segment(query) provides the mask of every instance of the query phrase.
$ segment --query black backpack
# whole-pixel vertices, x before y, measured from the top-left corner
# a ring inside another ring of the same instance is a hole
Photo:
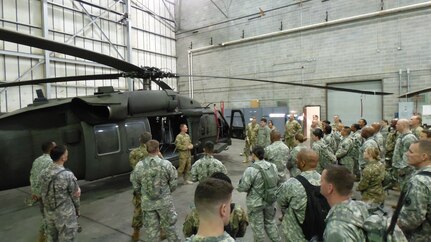
[[[307,202],[304,221],[301,225],[295,213],[295,217],[302,230],[304,235],[307,240],[311,240],[313,237],[319,241],[323,241],[323,233],[325,229],[325,220],[328,213],[330,209],[330,207],[326,199],[320,192],[320,186],[315,186],[309,183],[307,179],[300,175],[294,177],[301,183],[305,190],[307,195]]]

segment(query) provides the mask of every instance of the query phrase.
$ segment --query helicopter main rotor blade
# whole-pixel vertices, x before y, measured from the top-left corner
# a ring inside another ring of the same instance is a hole
[[[0,39],[6,41],[38,48],[52,51],[64,54],[81,58],[102,64],[119,70],[125,72],[141,72],[142,70],[140,67],[119,59],[106,55],[95,52],[85,49],[54,41],[46,39],[9,30],[0,27]]]
[[[424,88],[426,89],[422,89],[414,91],[408,92],[404,94],[399,96],[398,98],[408,98],[413,97],[420,94],[428,92],[431,92],[431,88]]]
[[[250,78],[232,77],[219,76],[205,75],[184,75],[178,74],[175,76],[180,77],[196,77],[205,78],[224,79],[239,80],[243,80],[257,82],[271,83],[278,84],[282,84],[296,86],[315,88],[329,90],[340,91],[356,93],[372,95],[390,95],[394,93],[371,91],[359,90],[347,88],[334,87],[328,86],[323,86],[308,84],[304,84],[288,82],[273,81],[269,80],[259,79]]]
[[[127,76],[123,73],[117,73],[113,74],[106,74],[90,75],[76,76],[64,77],[60,77],[41,79],[32,80],[15,82],[4,83],[0,83],[0,88],[19,86],[28,85],[36,85],[49,83],[64,82],[78,81],[93,80],[102,80],[117,79],[121,77],[125,77]]]

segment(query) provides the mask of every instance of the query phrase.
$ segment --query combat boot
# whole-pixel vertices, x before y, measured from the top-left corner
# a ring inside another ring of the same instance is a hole
[[[40,232],[39,235],[38,242],[46,242],[47,240],[47,238],[43,232]]]
[[[132,236],[132,240],[134,241],[138,241],[140,238],[140,230],[138,229],[134,229],[133,235]]]

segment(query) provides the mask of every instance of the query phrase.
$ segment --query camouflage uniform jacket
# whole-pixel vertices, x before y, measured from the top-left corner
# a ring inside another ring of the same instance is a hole
[[[135,192],[141,194],[141,205],[143,211],[151,211],[161,209],[171,205],[173,202],[171,194],[177,187],[177,173],[176,168],[172,165],[170,161],[164,160],[157,156],[148,156],[142,161],[142,165],[138,164],[132,172],[130,178],[133,188]],[[150,162],[151,159],[154,159],[162,168],[164,172],[163,174],[163,178],[161,181],[161,198],[157,200],[153,200],[148,197],[145,192],[143,185],[142,186],[143,176],[142,178],[144,168],[146,163]]]
[[[333,133],[329,134],[326,134],[322,140],[326,143],[331,150],[331,152],[335,154],[335,153],[337,149],[337,143],[334,137]]]
[[[221,172],[225,174],[227,174],[227,170],[225,166],[218,160],[216,159],[211,155],[205,155],[205,156],[194,163],[191,169],[192,178],[193,182],[201,181],[209,177],[214,173],[217,172]]]
[[[257,124],[253,125],[252,123],[247,124],[246,135],[248,139],[249,143],[251,146],[255,146],[257,141],[257,135],[259,127],[259,125]]]
[[[359,157],[358,161],[361,168],[365,167],[366,161],[363,156],[364,151],[368,148],[370,147],[374,147],[378,149],[379,149],[379,146],[373,137],[370,137],[366,139],[359,150]]]
[[[398,133],[395,129],[392,129],[388,134],[385,144],[385,149],[386,153],[385,156],[391,159],[392,159],[393,155],[393,152],[395,147],[396,141],[398,137],[399,134]]]
[[[265,160],[272,163],[276,165],[279,174],[278,175],[280,180],[285,180],[286,178],[286,168],[287,158],[289,154],[289,148],[281,141],[276,141],[272,143],[272,144],[265,148]]]
[[[190,237],[185,240],[187,242],[235,242],[235,241],[230,235],[225,232],[223,233],[225,234],[215,237],[201,237],[197,235],[194,235]]]
[[[289,121],[291,120],[287,120],[285,126],[285,132],[284,137],[285,139],[294,138],[294,136],[302,130],[302,128],[300,124],[295,120]]]
[[[300,143],[292,149],[289,156],[288,157],[288,162],[287,166],[293,168],[290,168],[290,177],[294,177],[300,174],[302,172],[298,169],[297,164],[297,155],[301,149],[303,149],[307,148],[305,144],[304,143]]]
[[[74,218],[75,220],[80,207],[80,198],[75,196],[75,193],[80,189],[76,178],[72,172],[66,169],[62,165],[58,165],[55,163],[51,163],[41,174],[39,178],[40,179],[42,200],[43,200],[45,213],[47,220],[61,217],[66,218]]]
[[[418,127],[411,129],[412,133],[419,139],[420,135],[423,130],[423,128],[419,125]]]
[[[234,238],[238,237],[238,231],[243,230],[245,233],[246,227],[248,224],[248,217],[244,209],[238,204],[234,204],[234,208],[231,212],[229,222],[229,224],[225,226],[225,230],[228,234]],[[183,225],[183,232],[185,237],[189,237],[197,233],[199,225],[199,217],[196,208],[191,209],[191,213],[186,216],[185,221]],[[229,232],[228,229],[226,229],[229,228]]]
[[[384,144],[384,140],[383,135],[379,132],[377,132],[373,137],[377,143],[380,151],[381,156],[383,157],[385,150]]]
[[[365,203],[351,200],[347,200],[337,204],[332,207],[327,216],[326,220],[326,225],[324,233],[324,241],[331,242],[339,242],[366,241],[366,237],[364,232],[361,228],[366,218],[369,216],[366,204]]]
[[[332,159],[328,156],[332,153],[332,151],[326,143],[321,139],[317,141],[316,141],[312,144],[312,148],[319,156],[319,160],[317,168],[316,167],[317,172],[321,173],[327,165],[332,164],[334,164],[335,161],[331,160]]]
[[[241,179],[240,178],[239,184],[237,190],[240,192],[247,192],[246,200],[246,204],[249,211],[254,208],[258,208],[262,207],[267,206],[260,194],[264,193],[263,188],[264,190],[264,181],[261,172],[257,169],[249,165],[244,172]],[[254,163],[267,170],[271,165],[276,169],[275,165],[264,160],[258,160]],[[278,173],[273,175],[278,177]]]
[[[188,145],[191,144],[191,140],[189,135],[187,133],[183,134],[179,133],[176,137],[175,141],[176,149],[180,152],[185,152],[190,153],[190,150],[188,149]]]
[[[393,155],[392,162],[393,167],[398,168],[404,168],[408,166],[407,161],[407,157],[406,153],[413,142],[419,140],[412,133],[411,131],[407,131],[409,132],[403,134],[399,134],[397,139],[396,142]]]
[[[353,164],[355,159],[354,154],[352,151],[353,147],[353,140],[348,136],[341,138],[341,141],[337,150],[335,154],[340,164],[344,165],[349,164]]]
[[[136,164],[143,159],[148,156],[148,153],[147,148],[145,144],[141,144],[139,147],[132,150],[129,155],[129,161],[132,168],[135,168]]]
[[[32,194],[38,196],[39,198],[41,194],[40,191],[41,189],[39,180],[41,172],[52,164],[53,162],[49,154],[44,154],[34,160],[30,173],[30,180],[31,190]]]
[[[270,140],[270,135],[271,131],[269,127],[268,126],[264,126],[264,127],[259,126],[257,136],[257,145],[262,147],[264,148],[270,145],[271,141]]]
[[[383,203],[385,199],[385,195],[382,183],[385,177],[385,165],[378,161],[368,161],[363,171],[361,179],[357,187],[357,191],[361,191],[362,200],[367,202],[379,204]]]
[[[431,237],[431,177],[423,175],[418,175],[414,174],[411,178],[408,187],[408,192],[406,196],[406,200],[404,206],[403,206],[398,220],[398,224],[405,234],[409,241],[429,241]],[[420,169],[416,172],[425,171],[431,172],[431,166],[427,166]]]
[[[294,178],[290,178],[280,186],[277,192],[277,201],[282,210],[284,215],[282,223],[282,231],[286,240],[294,242],[307,241],[304,236],[302,230],[300,226],[297,222],[303,223],[305,218],[305,213],[307,202],[307,197],[305,189],[302,185],[298,180]],[[316,186],[320,186],[320,174],[313,170],[308,171],[303,171],[300,175],[307,179],[312,185]]]

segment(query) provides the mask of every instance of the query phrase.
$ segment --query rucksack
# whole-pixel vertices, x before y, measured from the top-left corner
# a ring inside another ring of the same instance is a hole
[[[151,200],[156,200],[161,198],[162,192],[162,186],[163,166],[157,162],[154,158],[149,158],[148,160],[144,160],[143,164],[142,185],[144,191],[147,197]]]
[[[323,235],[325,228],[325,220],[328,213],[330,209],[330,207],[326,199],[320,192],[320,186],[315,186],[311,184],[304,176],[299,175],[294,178],[301,183],[305,190],[307,195],[307,201],[305,213],[305,218],[302,224],[299,221],[295,213],[295,217],[297,222],[300,226],[304,235],[307,240],[311,240],[313,238],[314,240],[323,241]]]
[[[276,168],[272,165],[269,166],[269,168],[265,169],[260,166],[256,164],[253,164],[252,167],[259,170],[263,179],[264,184],[263,189],[264,189],[263,194],[259,194],[262,198],[267,204],[273,204],[276,200],[276,194],[278,187],[278,172]]]
[[[371,215],[366,219],[364,223],[363,228],[367,237],[367,242],[406,242],[408,241],[403,233],[397,225],[396,225],[401,209],[405,202],[408,191],[403,191],[400,195],[396,208],[390,220],[386,212],[379,208],[373,210],[369,210]],[[431,172],[426,171],[422,171],[416,174],[419,175],[423,175],[431,177]]]

